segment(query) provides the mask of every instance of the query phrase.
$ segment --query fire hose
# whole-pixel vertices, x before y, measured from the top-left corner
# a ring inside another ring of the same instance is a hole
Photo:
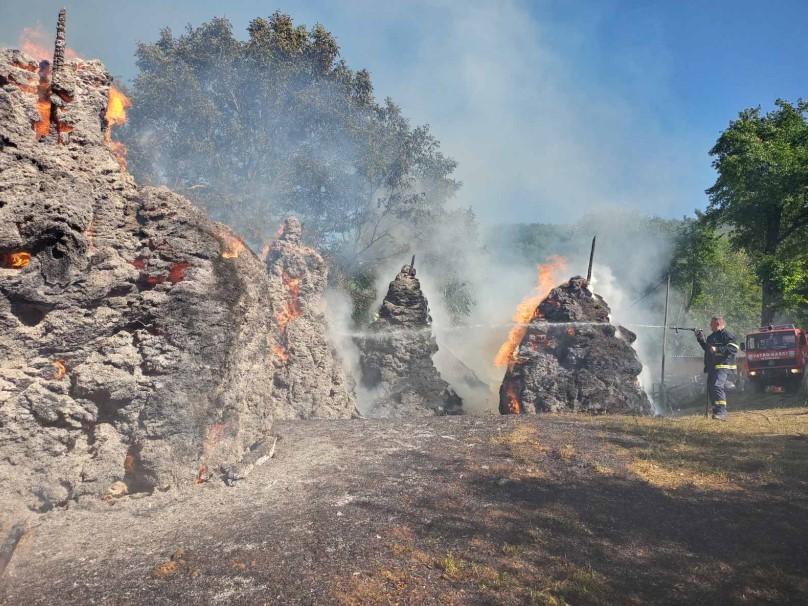
[[[700,331],[702,329],[691,327],[690,327],[668,326],[670,327],[666,327],[670,330],[673,330],[678,334],[679,331],[690,331],[696,333]]]

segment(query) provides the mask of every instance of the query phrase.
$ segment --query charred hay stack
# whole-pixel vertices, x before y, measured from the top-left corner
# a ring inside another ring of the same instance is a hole
[[[625,328],[609,323],[610,310],[603,298],[589,290],[587,280],[581,277],[573,277],[566,283],[552,290],[538,306],[519,345],[514,352],[501,386],[499,408],[501,414],[515,414],[564,411],[598,413],[651,414],[651,405],[638,380],[642,367],[632,346],[636,336]]]
[[[462,414],[462,400],[439,374],[431,358],[439,349],[431,330],[431,319],[426,298],[415,275],[415,269],[412,265],[405,265],[390,284],[377,318],[369,327],[370,336],[358,339],[362,380],[362,385],[373,393],[373,402],[366,416],[378,418]]]
[[[323,295],[327,284],[327,267],[321,255],[302,243],[302,225],[296,217],[290,217],[283,223],[277,238],[270,246],[267,259],[267,268],[271,299],[274,304],[274,333],[273,362],[277,368],[273,381],[273,415],[277,418],[346,418],[356,413],[352,388],[347,387],[342,367],[339,363],[326,337]]]
[[[0,50],[0,510],[7,512],[20,505],[40,512],[82,497],[185,486],[220,476],[236,478],[245,455],[258,452],[272,425],[272,411],[298,417],[297,394],[275,385],[279,376],[303,377],[340,403],[335,407],[320,400],[307,406],[306,415],[349,416],[352,406],[329,350],[320,343],[296,343],[290,323],[286,348],[298,354],[282,369],[273,354],[282,339],[275,319],[283,303],[277,281],[233,233],[167,189],[138,188],[113,152],[110,111],[122,103],[111,87],[111,77],[99,61],[63,60],[58,74],[16,50]],[[294,247],[278,249],[278,264]],[[313,294],[324,278],[315,279],[309,292]]]

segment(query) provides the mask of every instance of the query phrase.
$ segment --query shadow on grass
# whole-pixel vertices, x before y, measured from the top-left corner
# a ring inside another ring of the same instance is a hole
[[[773,409],[768,412],[747,411],[733,414],[728,422],[723,423],[696,417],[676,419],[605,420],[600,424],[607,432],[606,441],[624,448],[633,448],[635,461],[645,462],[657,467],[639,475],[662,487],[673,488],[691,483],[704,488],[758,490],[781,489],[780,497],[794,492],[805,495],[808,484],[808,411],[803,408]],[[677,475],[685,481],[676,480]]]
[[[808,550],[808,500],[804,489],[773,497],[766,487],[730,491],[681,485],[672,491],[654,485],[620,468],[607,439],[582,426],[555,445],[549,434],[538,433],[531,468],[527,468],[525,442],[497,444],[490,460],[516,463],[476,470],[440,453],[410,455],[409,466],[430,472],[418,482],[431,488],[392,506],[374,502],[358,503],[370,518],[394,520],[413,534],[409,546],[398,547],[398,559],[408,552],[429,555],[433,566],[444,574],[435,582],[436,603],[451,602],[458,595],[462,604],[801,604],[808,603]],[[779,460],[770,469],[783,484],[796,472],[802,483],[806,472],[797,464],[805,445],[790,436],[744,437],[712,434],[696,437],[668,426],[655,431],[627,431],[629,444],[643,450],[642,441],[655,441],[650,456],[685,438],[694,447],[684,454],[687,466],[705,471],[755,469],[759,458]],[[400,566],[393,557],[379,565]]]

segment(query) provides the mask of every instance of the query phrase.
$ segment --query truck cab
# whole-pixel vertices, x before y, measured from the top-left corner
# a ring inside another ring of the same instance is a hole
[[[792,324],[767,326],[747,335],[742,348],[745,352],[744,369],[746,377],[756,391],[763,391],[769,388],[795,392],[805,383],[808,360],[808,346],[806,332]]]

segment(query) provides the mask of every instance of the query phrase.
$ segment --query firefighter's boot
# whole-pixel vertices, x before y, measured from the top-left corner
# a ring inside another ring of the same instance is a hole
[[[727,421],[727,407],[725,401],[716,401],[713,406],[712,411],[712,418],[716,420]]]

